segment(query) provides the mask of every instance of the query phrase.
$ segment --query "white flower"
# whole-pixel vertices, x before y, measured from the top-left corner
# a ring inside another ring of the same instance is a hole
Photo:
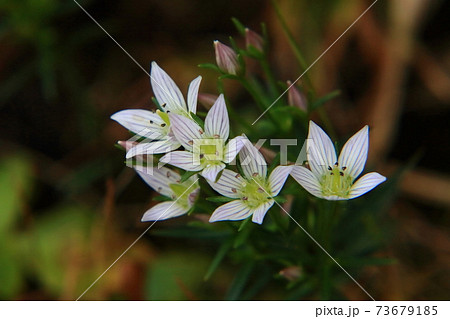
[[[337,159],[336,152],[332,142],[326,133],[317,125],[314,122],[310,121],[307,143],[307,152],[308,162],[311,170],[301,166],[295,166],[291,173],[292,177],[311,194],[317,197],[329,200],[346,200],[358,197],[371,190],[379,184],[385,181],[385,177],[375,172],[369,173],[363,176],[355,182],[355,179],[360,175],[364,168],[367,158],[369,137],[368,134],[368,126],[364,127],[347,141]]]
[[[112,115],[111,118],[132,132],[151,141],[150,143],[142,142],[130,149],[125,157],[130,158],[137,155],[146,154],[156,154],[165,153],[179,148],[180,144],[172,134],[171,125],[169,118],[168,113],[172,113],[191,118],[190,112],[196,114],[198,90],[201,80],[201,75],[190,83],[187,96],[187,105],[180,90],[168,74],[157,65],[156,62],[152,62],[151,75],[151,83],[155,96],[163,111],[159,110],[155,112],[138,109],[132,109],[120,111]]]
[[[135,170],[144,181],[152,188],[156,191],[165,196],[170,197],[173,201],[165,201],[154,206],[145,212],[141,220],[141,222],[163,220],[179,216],[185,214],[190,210],[198,196],[199,188],[196,175],[192,176],[186,181],[182,183],[180,181],[180,175],[172,170],[164,167],[158,169],[155,167],[151,167],[135,166]]]
[[[223,196],[236,199],[217,208],[213,213],[210,219],[210,222],[226,220],[242,220],[252,215],[252,222],[261,224],[265,215],[274,203],[273,197],[278,195],[293,167],[294,166],[279,166],[274,169],[267,179],[267,166],[266,162],[261,154],[250,142],[246,142],[239,155],[244,177],[226,168],[217,182],[208,181],[212,188]]]
[[[187,151],[177,151],[169,153],[160,159],[161,162],[170,164],[188,171],[201,171],[201,175],[209,180],[214,181],[218,173],[224,169],[226,165],[232,161],[239,152],[243,145],[244,137],[240,136],[233,139],[226,144],[229,134],[229,120],[226,105],[223,95],[221,94],[209,111],[206,117],[204,130],[194,121],[186,117],[175,114],[169,115],[174,135]]]

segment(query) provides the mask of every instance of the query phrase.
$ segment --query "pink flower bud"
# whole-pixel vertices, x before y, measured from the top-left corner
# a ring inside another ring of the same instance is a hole
[[[198,96],[198,100],[206,109],[210,109],[212,106],[216,101],[218,97],[217,95],[205,93],[199,93]]]
[[[245,33],[246,47],[248,48],[251,46],[262,52],[263,52],[263,47],[264,41],[262,37],[257,33],[253,31],[248,28],[245,29]]]
[[[287,84],[289,88],[288,91],[288,104],[292,106],[295,106],[302,110],[306,112],[307,110],[307,101],[305,96],[294,84],[293,86],[291,81],[287,81]]]
[[[223,72],[234,75],[238,73],[240,67],[238,61],[236,52],[231,48],[227,46],[216,40],[214,43],[215,50],[216,62],[218,66]]]
[[[292,281],[293,281],[299,278],[301,274],[301,270],[300,267],[296,266],[291,266],[286,268],[285,268],[280,271],[279,274],[287,279],[287,280]]]

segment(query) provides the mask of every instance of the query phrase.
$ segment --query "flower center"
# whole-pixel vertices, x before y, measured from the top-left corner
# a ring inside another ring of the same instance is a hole
[[[242,186],[240,190],[241,199],[251,208],[255,208],[266,202],[270,200],[271,197],[267,194],[271,194],[271,192],[267,190],[267,186],[265,180],[258,177],[254,177],[254,180],[245,181]]]
[[[220,164],[224,159],[224,140],[220,138],[204,138],[202,139],[197,139],[193,141],[193,154],[194,164],[199,163],[203,167]]]
[[[353,178],[349,175],[345,173],[346,166],[340,169],[337,162],[333,167],[333,168],[329,166],[328,169],[329,172],[327,174],[323,175],[320,182],[322,187],[322,194],[325,196],[337,196],[345,198],[349,196],[350,190],[353,183]]]

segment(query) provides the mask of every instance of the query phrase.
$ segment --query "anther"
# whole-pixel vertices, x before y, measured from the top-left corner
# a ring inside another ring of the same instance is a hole
[[[333,165],[338,166],[338,162],[334,162],[336,163]]]
[[[256,172],[252,174],[253,177],[257,177],[259,174]]]
[[[340,172],[340,176],[344,176],[344,173],[342,172]]]
[[[235,175],[235,178],[239,178],[241,175],[239,173]]]
[[[153,124],[154,123],[151,119],[150,122],[150,124]]]
[[[160,192],[162,191],[162,187],[158,187],[157,191],[158,189],[158,192]]]
[[[202,134],[204,133],[203,130],[199,129],[199,133]]]
[[[333,171],[332,173],[331,171],[330,175],[334,175]]]
[[[345,167],[342,167],[343,171],[345,171],[347,167],[343,166]]]
[[[161,127],[165,127],[166,125],[166,123],[162,123],[161,126]]]
[[[200,159],[204,158],[204,154],[200,154],[199,157]]]
[[[193,145],[193,140],[191,140],[189,141],[188,142],[189,145]]]
[[[167,171],[166,175],[168,178],[172,176],[171,175],[170,171]]]
[[[166,103],[165,103],[160,106],[163,108],[165,108],[166,107]]]
[[[328,170],[332,171],[331,170],[333,169],[329,166],[328,165]]]
[[[242,196],[242,200],[248,200],[248,197],[244,196],[243,198]]]
[[[263,193],[264,191],[260,186],[257,191],[260,193]]]
[[[213,135],[214,138],[219,138],[221,137],[217,134]]]
[[[233,193],[237,193],[237,192],[236,188],[231,188],[231,189]]]

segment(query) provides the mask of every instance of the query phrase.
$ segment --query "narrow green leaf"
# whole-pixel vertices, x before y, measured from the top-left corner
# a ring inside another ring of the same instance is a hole
[[[241,35],[245,36],[245,29],[246,29],[245,27],[237,18],[233,17],[231,19],[236,28]]]
[[[231,249],[232,245],[231,246],[231,241],[225,241],[220,247],[215,256],[208,269],[206,275],[205,273],[204,280],[208,280],[218,267],[226,255],[229,250]]]
[[[238,300],[240,297],[249,279],[251,274],[254,267],[254,263],[253,262],[249,262],[242,267],[241,268],[238,272],[233,281],[228,291],[225,299],[230,301],[231,300]]]
[[[222,73],[220,69],[219,69],[217,65],[210,63],[202,63],[204,64],[199,64],[198,67],[206,69],[211,69],[216,71]]]
[[[216,196],[212,197],[207,197],[206,200],[211,202],[224,203],[229,202],[235,200],[232,198],[230,198],[222,196]]]
[[[323,105],[330,100],[336,97],[341,94],[340,90],[335,90],[316,100],[311,104],[309,112],[315,110]]]
[[[182,174],[180,181],[180,183],[182,183],[186,181],[191,177],[196,174],[198,173],[195,171],[186,171],[186,172]]]

